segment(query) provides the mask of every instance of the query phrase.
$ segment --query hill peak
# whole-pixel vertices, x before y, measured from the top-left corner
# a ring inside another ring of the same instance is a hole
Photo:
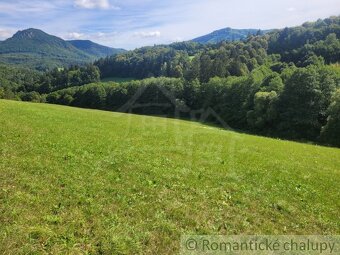
[[[16,32],[13,36],[13,38],[22,39],[32,39],[37,37],[49,35],[41,30],[33,28],[28,28],[30,29],[23,30]]]
[[[249,35],[264,34],[268,32],[270,32],[270,30],[250,29],[237,29],[229,27],[227,27],[222,29],[213,31],[212,33],[193,39],[192,41],[205,44],[208,43],[218,43],[222,41],[238,41],[246,39]]]
[[[117,54],[125,50],[111,48],[94,43],[90,41],[66,41],[59,37],[47,33],[39,29],[31,28],[16,32],[12,37],[0,42],[0,62],[13,63],[23,65],[40,70],[44,70],[71,65],[90,63],[99,58]]]

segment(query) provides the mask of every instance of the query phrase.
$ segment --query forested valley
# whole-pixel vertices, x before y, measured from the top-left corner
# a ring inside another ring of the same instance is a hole
[[[340,147],[340,16],[325,19],[306,23],[301,26],[272,31],[264,35],[251,35],[245,41],[229,42],[225,41],[214,44],[201,44],[193,42],[185,42],[145,47],[100,59],[89,65],[61,67],[44,72],[40,72],[5,64],[0,64],[0,98],[57,104],[114,111],[119,111],[142,87],[143,93],[136,102],[140,104],[151,103],[172,105],[168,107],[143,107],[131,112],[136,113],[174,117],[175,110],[185,106],[193,110],[212,108],[231,128],[257,134],[301,141],[310,141]],[[112,77],[130,78],[125,82],[104,81]],[[160,88],[166,89],[176,100],[171,100]],[[184,112],[180,117],[191,118]]]

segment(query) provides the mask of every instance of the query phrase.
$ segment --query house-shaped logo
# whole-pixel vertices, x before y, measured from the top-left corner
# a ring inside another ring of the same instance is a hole
[[[176,98],[175,94],[171,91],[165,88],[164,86],[156,85],[158,92],[168,102],[159,103],[156,97],[154,102],[144,102],[141,99],[148,88],[142,85],[131,98],[122,106],[118,110],[118,112],[131,113],[138,112],[138,109],[153,108],[173,109],[173,117],[180,118],[184,116],[187,118],[189,117],[192,121],[207,122],[213,120],[218,125],[226,129],[231,129],[229,125],[210,107],[196,110],[191,109],[185,102],[181,100]]]

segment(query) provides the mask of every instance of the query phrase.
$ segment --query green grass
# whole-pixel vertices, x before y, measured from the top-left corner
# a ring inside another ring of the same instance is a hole
[[[102,82],[113,82],[120,83],[132,81],[137,79],[131,77],[129,78],[113,77],[109,77],[107,78],[101,79]]]
[[[0,254],[178,254],[180,234],[339,234],[339,212],[340,150],[336,149],[240,134],[187,121],[132,115],[43,104],[37,104],[0,100]]]

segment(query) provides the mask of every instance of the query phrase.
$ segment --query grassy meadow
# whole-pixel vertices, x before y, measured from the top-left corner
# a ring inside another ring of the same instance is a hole
[[[120,83],[132,81],[137,79],[130,77],[132,78],[128,78],[114,77],[107,77],[109,78],[104,78],[100,80],[103,82],[113,82]]]
[[[242,134],[187,121],[73,108],[61,106],[0,100],[0,254],[178,254],[180,234],[337,234],[340,228],[340,149],[284,141]]]

